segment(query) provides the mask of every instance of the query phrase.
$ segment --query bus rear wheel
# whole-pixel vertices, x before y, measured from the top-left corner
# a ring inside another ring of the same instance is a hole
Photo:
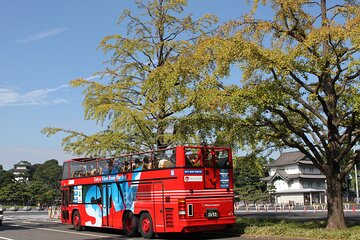
[[[144,238],[149,239],[153,238],[154,236],[153,222],[151,217],[149,213],[142,213],[140,217],[139,229],[141,234]]]
[[[127,212],[124,214],[123,221],[123,229],[125,233],[125,235],[130,237],[134,236],[138,234],[138,224],[139,220],[137,216],[136,216],[131,212]]]
[[[81,231],[82,229],[81,222],[80,213],[77,211],[75,211],[73,215],[73,226],[76,231]]]

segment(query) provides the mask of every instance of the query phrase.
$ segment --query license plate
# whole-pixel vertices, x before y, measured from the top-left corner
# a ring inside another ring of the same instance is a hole
[[[206,217],[209,218],[217,218],[219,217],[218,210],[216,209],[207,209],[206,213]]]

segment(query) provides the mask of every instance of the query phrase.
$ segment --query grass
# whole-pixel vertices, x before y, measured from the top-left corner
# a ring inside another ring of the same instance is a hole
[[[360,240],[360,225],[355,225],[360,223],[349,223],[347,228],[342,230],[330,230],[332,231],[326,229],[326,221],[310,221],[302,222],[294,220],[282,220],[270,219],[238,218],[234,229],[237,233],[242,234],[253,236],[270,236],[291,238],[312,239],[324,239],[345,240],[343,239],[352,240]]]

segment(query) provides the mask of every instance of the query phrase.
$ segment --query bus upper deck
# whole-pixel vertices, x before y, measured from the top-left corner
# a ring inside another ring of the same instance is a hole
[[[131,154],[125,154],[119,157],[101,158],[80,158],[69,160],[64,163],[63,174],[62,179],[115,174],[137,171],[142,171],[169,168],[185,167],[198,168],[206,167],[225,168],[229,168],[232,164],[230,156],[231,152],[229,148],[219,147],[207,147],[185,146],[180,146],[178,147]]]

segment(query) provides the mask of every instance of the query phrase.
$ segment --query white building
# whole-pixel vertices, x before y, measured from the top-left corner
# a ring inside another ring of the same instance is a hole
[[[305,155],[300,152],[290,152],[288,153],[284,153],[276,160],[272,163],[265,165],[270,169],[269,176],[270,177],[262,178],[263,181],[267,181],[269,187],[273,189],[273,195],[277,204],[287,204],[290,202],[299,205],[306,205],[326,203],[326,178],[314,165],[310,160],[305,157]]]
[[[20,161],[19,163],[15,164],[14,165],[14,171],[13,169],[14,178],[16,182],[20,181],[25,182],[29,181],[29,176],[31,165],[31,163],[26,161]]]

